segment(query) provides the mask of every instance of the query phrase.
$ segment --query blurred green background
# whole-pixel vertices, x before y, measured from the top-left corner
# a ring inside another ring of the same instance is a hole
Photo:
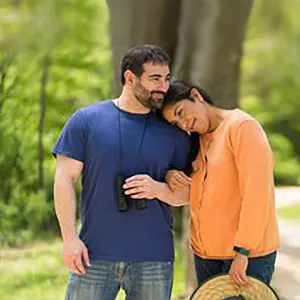
[[[0,264],[2,273],[0,279],[0,299],[63,299],[67,275],[61,261],[61,244],[57,222],[54,213],[52,188],[55,162],[50,153],[64,124],[73,112],[80,107],[114,96],[111,46],[109,32],[109,14],[106,2],[99,0],[47,1],[43,0],[13,1],[1,1],[0,14],[0,245]],[[242,62],[242,75],[240,85],[240,107],[254,116],[264,126],[275,155],[275,178],[277,186],[297,186],[300,182],[300,0],[262,0],[254,2],[248,25]],[[184,275],[181,249],[178,245],[174,291],[175,296],[184,293]],[[279,209],[279,217],[300,219],[300,205]],[[176,238],[180,238],[181,226],[177,225]]]

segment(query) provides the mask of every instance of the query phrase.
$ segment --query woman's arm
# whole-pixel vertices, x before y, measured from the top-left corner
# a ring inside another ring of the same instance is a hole
[[[246,120],[237,128],[236,139],[234,145],[234,154],[236,165],[238,169],[240,190],[242,197],[241,209],[238,228],[235,239],[235,246],[244,248],[250,251],[258,246],[262,239],[268,220],[271,202],[274,196],[273,163],[273,154],[268,142],[266,135],[257,121],[253,120]]]

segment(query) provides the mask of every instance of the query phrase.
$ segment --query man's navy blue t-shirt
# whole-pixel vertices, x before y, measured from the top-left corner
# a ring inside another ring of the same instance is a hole
[[[118,108],[110,99],[89,106],[79,110],[68,120],[53,150],[54,155],[59,154],[83,162],[81,201],[80,202],[80,214],[82,226],[80,232],[80,237],[87,247],[91,259],[122,261],[174,261],[173,236],[173,220],[170,206],[156,199],[147,200],[147,208],[143,210],[137,210],[133,202],[128,212],[117,212],[115,177],[122,172],[126,178],[138,174],[147,174],[155,180],[164,182],[164,176],[169,169],[181,169],[185,167],[190,146],[189,136],[180,130],[169,125],[158,118],[154,112],[147,114],[138,114],[126,112]],[[122,160],[120,156],[120,150],[122,150]],[[122,144],[120,146],[120,135]]]

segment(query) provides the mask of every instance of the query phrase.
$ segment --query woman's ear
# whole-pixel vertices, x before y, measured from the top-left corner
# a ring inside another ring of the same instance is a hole
[[[204,102],[204,100],[201,95],[199,91],[198,92],[197,88],[192,88],[190,92],[190,98],[191,96],[194,100],[195,99],[196,102]]]

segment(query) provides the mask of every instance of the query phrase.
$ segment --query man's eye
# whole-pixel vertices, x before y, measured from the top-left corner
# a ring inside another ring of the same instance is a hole
[[[182,115],[182,109],[180,109],[179,111],[178,109],[177,115],[180,116]]]

